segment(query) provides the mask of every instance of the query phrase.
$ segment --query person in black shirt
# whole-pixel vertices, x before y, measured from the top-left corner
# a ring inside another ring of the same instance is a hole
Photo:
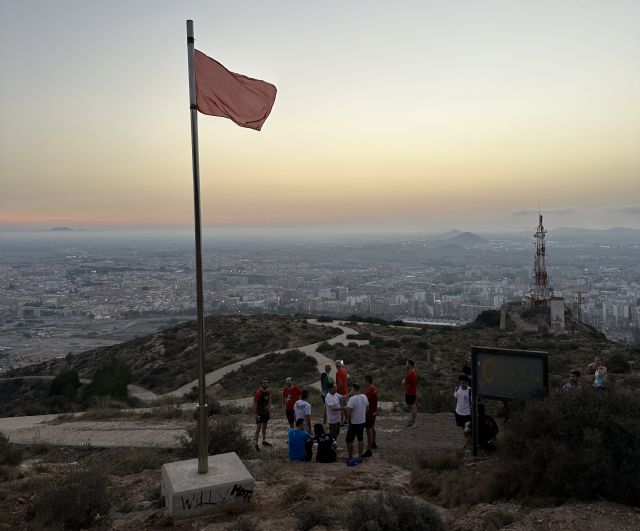
[[[337,444],[334,438],[325,432],[322,424],[318,423],[314,425],[314,432],[315,436],[313,439],[313,445],[316,445],[316,462],[327,463],[335,462],[337,458],[336,448]]]

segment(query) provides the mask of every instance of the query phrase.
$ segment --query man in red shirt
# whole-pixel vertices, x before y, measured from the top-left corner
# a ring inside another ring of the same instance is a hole
[[[346,369],[342,360],[336,360],[336,372],[335,381],[337,388],[337,392],[341,395],[346,398],[349,393],[348,388],[348,377]],[[343,426],[346,422],[346,416],[343,409],[341,416],[341,419]]]
[[[294,405],[296,401],[300,399],[302,390],[296,385],[293,385],[292,377],[287,377],[285,380],[285,386],[282,395],[282,403],[291,429],[294,428],[294,423],[295,419],[294,412]]]
[[[369,404],[366,415],[365,422],[365,426],[367,437],[367,450],[361,457],[372,457],[372,449],[377,449],[376,440],[376,434],[375,423],[377,415],[377,409],[378,399],[377,390],[372,383],[372,375],[366,375],[365,378],[366,389],[365,394],[368,400]]]
[[[270,418],[271,396],[271,390],[268,385],[268,380],[264,379],[262,381],[262,387],[257,390],[254,396],[253,406],[256,420],[255,445],[254,447],[256,451],[260,450],[258,445],[259,433],[262,431],[263,446],[273,446],[268,442],[266,440],[266,432],[267,424]]]
[[[417,407],[416,409],[417,381],[417,375],[415,369],[415,361],[408,359],[405,366],[406,370],[406,374],[402,382],[405,390],[405,401],[411,414],[410,420],[405,425],[405,427],[411,427],[415,424]]]

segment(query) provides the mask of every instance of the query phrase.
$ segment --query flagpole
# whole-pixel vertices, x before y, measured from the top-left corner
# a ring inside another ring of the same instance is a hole
[[[194,203],[195,235],[196,267],[197,313],[197,330],[198,386],[197,429],[198,463],[198,473],[203,474],[208,472],[208,435],[207,406],[205,402],[205,378],[204,363],[205,341],[204,327],[203,290],[202,249],[200,203],[198,133],[195,81],[194,56],[194,33],[192,20],[187,20],[187,36],[191,130]]]

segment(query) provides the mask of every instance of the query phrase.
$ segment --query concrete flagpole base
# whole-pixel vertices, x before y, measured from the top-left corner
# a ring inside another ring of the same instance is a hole
[[[168,515],[175,519],[188,518],[218,512],[221,506],[228,503],[241,501],[248,503],[252,496],[254,488],[254,479],[235,452],[208,456],[208,473],[198,473],[198,459],[194,459],[164,464],[162,468],[161,485],[161,492],[165,499],[165,509]]]

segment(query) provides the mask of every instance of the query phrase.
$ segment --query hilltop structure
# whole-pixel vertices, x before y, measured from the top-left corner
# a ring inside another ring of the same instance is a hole
[[[549,285],[549,280],[546,262],[546,247],[545,240],[547,232],[543,224],[543,216],[539,212],[539,223],[534,236],[536,243],[536,250],[532,282],[528,293],[524,298],[522,306],[528,310],[526,315],[522,312],[523,321],[520,315],[514,317],[512,305],[506,304],[502,306],[501,317],[501,328],[506,329],[508,317],[518,322],[521,329],[536,329],[540,332],[565,333],[565,315],[564,298],[558,294],[554,294],[552,289]]]
[[[536,251],[533,280],[528,296],[532,308],[549,308],[553,290],[548,286],[548,273],[546,267],[546,253],[545,238],[547,232],[543,225],[543,216],[539,212],[539,223],[536,232],[534,236],[536,240]]]

